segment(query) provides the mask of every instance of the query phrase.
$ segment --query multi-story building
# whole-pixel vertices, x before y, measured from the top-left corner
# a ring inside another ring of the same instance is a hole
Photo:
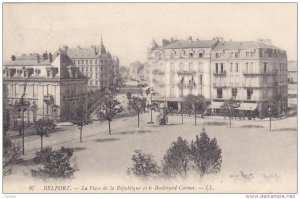
[[[252,111],[256,109],[260,110],[263,102],[274,100],[278,101],[278,112],[283,114],[287,109],[287,57],[285,51],[272,45],[270,40],[260,40],[256,41],[239,41],[219,42],[217,46],[211,51],[211,66],[212,86],[211,84],[212,94],[211,99],[215,102],[222,102],[227,99],[233,98],[242,102],[239,109],[244,110]]]
[[[187,94],[201,95],[212,101],[211,107],[214,111],[218,111],[225,100],[233,98],[241,102],[239,109],[249,111],[261,108],[261,103],[276,99],[279,103],[279,107],[278,111],[281,113],[287,111],[287,57],[285,51],[272,45],[269,40],[247,41],[243,42],[223,41],[221,37],[212,40],[202,41],[190,39],[186,41],[172,41],[162,46],[158,46],[154,40],[148,50],[148,61],[151,70],[150,75],[150,83],[158,95],[153,99],[156,101],[167,102],[167,106],[171,106],[176,109],[180,109],[180,103]]]
[[[211,98],[211,92],[210,85],[211,81],[210,60],[211,51],[218,43],[218,39],[210,40],[195,40],[190,39],[187,41],[172,41],[162,46],[160,46],[153,40],[148,50],[148,62],[150,70],[150,84],[158,94],[152,98],[154,101],[167,102],[168,106],[171,106],[175,109],[179,109],[184,96],[190,94],[199,95],[203,95],[208,98]]]
[[[86,98],[88,78],[83,75],[73,63],[73,61],[62,50],[58,50],[54,55],[46,53],[42,55],[37,54],[25,55],[17,57],[13,55],[11,60],[3,64],[3,78],[6,91],[4,97],[9,107],[3,107],[9,110],[9,117],[10,127],[16,127],[20,113],[14,107],[20,100],[22,96],[30,103],[30,107],[25,111],[25,122],[30,123],[35,121],[40,118],[49,117],[58,121],[65,121],[69,119],[73,111],[77,106],[86,104]]]
[[[91,90],[103,89],[111,87],[116,85],[118,80],[120,79],[119,68],[119,57],[112,57],[110,53],[106,49],[103,43],[101,37],[101,42],[100,46],[92,46],[89,48],[83,48],[79,46],[75,48],[68,48],[66,45],[64,48],[68,55],[73,61],[74,63],[85,76],[89,77],[88,85],[88,89]]]

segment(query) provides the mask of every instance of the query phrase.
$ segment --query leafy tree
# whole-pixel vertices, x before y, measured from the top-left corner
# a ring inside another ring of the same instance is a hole
[[[82,106],[79,106],[73,113],[71,118],[71,122],[78,128],[80,129],[80,142],[82,142],[82,134],[83,126],[88,125],[91,123],[92,123],[92,121],[90,117],[90,113]]]
[[[146,99],[144,98],[136,97],[132,97],[129,101],[129,109],[132,110],[136,112],[138,117],[138,128],[139,126],[139,122],[140,124],[139,118],[140,114],[144,112],[146,107]]]
[[[227,100],[221,105],[221,109],[224,114],[224,115],[229,117],[230,125],[230,129],[231,127],[231,120],[235,112],[236,108],[238,108],[240,106],[240,102],[231,98],[232,99]]]
[[[10,121],[9,122],[10,117],[8,107],[9,106],[8,99],[8,91],[7,84],[3,84],[3,135],[4,137],[9,129],[9,125]]]
[[[163,158],[162,163],[162,171],[164,175],[169,176],[183,175],[186,176],[189,168],[189,163],[190,147],[187,141],[182,139],[181,137],[178,137],[176,142],[173,142],[171,146],[167,151]]]
[[[73,174],[75,170],[72,168],[70,164],[70,160],[73,154],[73,150],[69,148],[66,148],[62,147],[61,149],[57,150],[51,150],[53,149],[48,147],[40,151],[36,152],[36,155],[33,160],[36,164],[40,164],[43,168],[33,169],[31,171],[32,176],[37,177],[42,177],[47,178],[51,177],[56,178],[62,178],[71,177]]]
[[[3,174],[4,176],[9,175],[12,171],[12,165],[16,163],[19,158],[20,160],[21,152],[21,146],[22,145],[13,143],[11,139],[10,140],[7,136],[3,136]]]
[[[44,136],[48,136],[48,133],[51,129],[52,131],[56,126],[56,125],[54,121],[48,118],[42,118],[40,119],[34,123],[34,127],[36,131],[37,135],[39,135],[41,139],[41,151],[43,148],[43,138]]]
[[[222,160],[222,152],[217,142],[216,138],[210,139],[206,133],[204,127],[203,130],[199,137],[197,134],[196,139],[196,140],[191,142],[191,155],[190,157],[194,164],[194,169],[199,173],[201,177],[206,174],[212,174],[220,172],[221,168]]]
[[[203,116],[203,114],[206,110],[210,102],[207,100],[206,100],[204,96],[200,95],[196,96],[191,94],[185,97],[186,110],[187,109],[190,115],[191,112],[194,112],[195,120],[195,126],[197,123],[197,113],[201,114],[202,118]]]
[[[134,150],[135,154],[131,158],[134,163],[133,167],[132,168],[128,168],[127,174],[131,174],[132,173],[137,176],[140,177],[146,178],[152,176],[158,175],[160,172],[158,165],[157,165],[153,159],[153,156],[150,154],[146,154],[144,153],[140,150]]]
[[[120,103],[118,100],[114,99],[112,95],[106,95],[103,99],[101,104],[97,111],[97,115],[99,119],[103,119],[108,121],[109,129],[109,135],[111,135],[111,122],[115,116],[123,111],[123,107],[119,105],[121,104]]]

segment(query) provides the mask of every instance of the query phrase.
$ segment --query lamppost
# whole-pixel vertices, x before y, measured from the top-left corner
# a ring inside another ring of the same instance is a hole
[[[184,81],[184,77],[183,77],[179,84],[179,85],[181,89],[181,111],[182,125],[183,123],[183,93]]]
[[[269,117],[270,121],[269,126],[270,132],[271,130],[271,112],[272,114],[271,110],[272,112],[271,107],[269,107],[268,110]]]

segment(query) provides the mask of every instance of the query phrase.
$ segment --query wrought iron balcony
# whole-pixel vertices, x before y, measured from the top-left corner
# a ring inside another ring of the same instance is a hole
[[[176,74],[181,75],[194,75],[197,73],[194,71],[185,71],[181,70],[176,72],[178,73]]]
[[[213,75],[218,76],[225,76],[226,75],[226,71],[221,71],[219,72],[214,72]]]

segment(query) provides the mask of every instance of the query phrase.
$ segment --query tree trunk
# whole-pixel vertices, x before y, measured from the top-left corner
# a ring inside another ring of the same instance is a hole
[[[183,125],[183,103],[181,101],[181,113],[182,123]]]
[[[197,113],[195,111],[195,127],[197,124],[197,119],[196,121],[197,117]]]
[[[271,117],[268,119],[270,119],[269,128],[270,131],[272,131],[271,128]]]
[[[41,152],[43,149],[43,136],[41,136]]]
[[[24,110],[21,111],[23,111],[22,120],[22,153],[24,156],[25,152],[25,145],[24,147],[25,144],[25,140],[24,142],[25,138],[24,125]]]
[[[231,127],[231,116],[229,116],[230,124],[230,129]]]
[[[109,135],[111,135],[111,129],[110,122],[112,121],[108,120],[109,130]]]
[[[81,125],[80,130],[80,142],[82,142],[82,129],[83,127]]]
[[[139,111],[138,113],[138,129],[139,127]]]

